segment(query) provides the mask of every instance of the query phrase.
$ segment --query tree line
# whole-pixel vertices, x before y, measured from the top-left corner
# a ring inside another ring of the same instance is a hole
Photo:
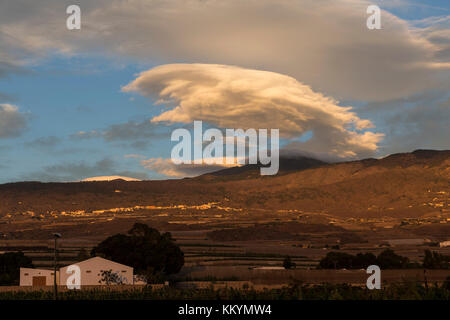
[[[320,260],[318,268],[323,269],[365,269],[371,265],[377,265],[382,269],[401,269],[414,268],[437,269],[450,269],[450,256],[446,256],[434,251],[425,250],[422,264],[415,262],[411,262],[409,258],[398,255],[391,249],[386,249],[376,256],[374,253],[359,253],[355,255],[342,252],[337,252],[333,251],[328,253],[325,257]]]

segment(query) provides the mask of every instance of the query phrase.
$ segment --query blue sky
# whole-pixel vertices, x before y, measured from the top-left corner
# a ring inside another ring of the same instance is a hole
[[[401,1],[378,0],[373,2],[382,8],[387,10],[394,14],[403,19],[410,20],[418,20],[426,18],[433,16],[440,16],[449,14],[449,5],[448,1],[444,0],[430,0],[408,1]]]
[[[119,123],[130,120],[141,121],[149,118],[154,111],[151,107],[151,102],[137,95],[132,102],[129,94],[120,93],[120,87],[125,84],[133,78],[133,74],[139,71],[138,66],[130,64],[119,68],[94,58],[69,58],[65,59],[57,58],[49,58],[44,64],[32,67],[29,74],[21,75],[13,75],[2,81],[2,90],[9,93],[15,98],[12,102],[29,107],[25,111],[30,119],[27,128],[21,136],[9,141],[4,141],[2,145],[10,147],[7,158],[12,159],[16,166],[23,169],[12,174],[25,175],[30,172],[37,171],[42,167],[63,161],[72,162],[83,161],[89,163],[107,158],[123,158],[123,151],[132,154],[137,151],[132,147],[116,146],[112,143],[105,143],[100,139],[78,141],[69,137],[80,131],[88,131],[105,127],[111,124]],[[40,147],[35,148],[24,145],[31,142],[38,138],[55,136],[62,140],[57,149],[62,150],[66,149],[70,152],[60,152]],[[155,154],[154,146],[144,151],[150,155]],[[94,66],[96,70],[91,70],[85,66]],[[55,162],[55,152],[58,158]]]
[[[22,1],[22,10],[8,1],[0,6],[0,104],[16,106],[25,124],[17,134],[0,136],[0,183],[28,180],[57,181],[71,181],[100,175],[123,175],[147,179],[170,178],[162,168],[143,165],[143,161],[150,159],[168,159],[174,143],[170,142],[170,130],[190,123],[149,123],[151,119],[168,110],[166,106],[152,103],[159,98],[142,89],[126,92],[120,89],[139,78],[139,73],[160,65],[175,63],[214,63],[269,71],[288,75],[317,92],[335,98],[337,106],[352,106],[360,119],[369,119],[376,126],[368,131],[384,133],[384,137],[370,155],[381,156],[394,152],[412,151],[416,148],[450,148],[450,144],[442,137],[448,133],[449,99],[448,87],[450,55],[448,20],[450,13],[450,2],[445,0],[401,1],[375,1],[380,7],[398,17],[398,33],[402,32],[401,21],[409,23],[412,31],[417,21],[426,19],[425,26],[421,25],[418,37],[443,48],[431,53],[417,46],[417,54],[406,59],[413,59],[422,54],[440,65],[408,74],[403,74],[387,64],[380,66],[387,78],[409,81],[408,77],[417,77],[416,81],[392,91],[378,80],[379,88],[367,79],[358,80],[358,65],[354,65],[355,59],[349,54],[346,72],[342,71],[342,59],[336,67],[332,60],[344,52],[354,52],[362,48],[358,39],[352,49],[352,38],[342,38],[342,47],[335,45],[328,48],[322,43],[313,43],[322,31],[311,26],[308,32],[301,31],[295,41],[302,42],[301,52],[317,50],[316,57],[330,50],[322,62],[308,55],[290,55],[289,51],[298,50],[290,45],[291,41],[281,42],[276,37],[295,32],[271,18],[270,3],[263,7],[255,4],[255,17],[241,23],[240,29],[230,23],[206,25],[201,20],[196,30],[178,33],[190,24],[171,17],[164,17],[164,10],[160,15],[165,22],[140,22],[148,8],[149,20],[155,21],[155,9],[135,0],[126,8],[131,11],[116,19],[115,15],[121,15],[113,8],[109,9],[109,20],[96,10],[101,10],[104,1],[89,3],[80,2],[81,9],[87,20],[85,29],[75,36],[65,30],[55,31],[52,22],[63,22],[67,15],[59,13],[65,4],[50,1],[45,12],[30,1]],[[305,129],[283,140],[283,144],[299,142],[303,143],[324,128],[324,123],[318,122],[305,125]],[[265,13],[273,25],[265,31],[262,39],[271,38],[268,45],[263,41],[253,43],[260,18]],[[380,50],[371,48],[373,56],[389,60],[390,43],[399,43],[389,36]],[[348,21],[347,10],[357,10],[343,0],[344,6],[337,9],[336,21]],[[320,10],[307,0],[299,10],[299,15]],[[322,153],[321,148],[312,143],[300,145],[303,151]],[[221,12],[221,17],[243,10],[231,5]],[[323,67],[325,60],[328,67],[318,75],[308,66],[318,62],[317,70]],[[170,19],[176,19],[182,27],[174,31],[170,29]],[[355,152],[356,157],[364,157],[370,154],[359,147]],[[405,52],[411,52],[410,46],[416,46],[415,41],[405,43]],[[342,72],[340,80],[333,80],[334,69]],[[368,32],[362,26],[355,25],[356,32]],[[220,115],[211,121],[212,127],[220,122]],[[398,59],[399,48],[394,48],[393,59]],[[36,20],[41,22],[34,27],[26,25]],[[246,39],[247,24],[253,33]],[[2,15],[16,16],[16,19],[2,19]],[[222,33],[208,34],[209,27]],[[132,5],[143,6],[138,14]],[[201,10],[221,11],[213,6]],[[236,127],[245,127],[246,123],[237,121]],[[44,14],[49,14],[48,19],[37,19]],[[426,135],[431,126],[436,131]],[[180,12],[186,11],[180,1]],[[27,29],[23,38],[18,35]],[[312,22],[319,15],[312,14]],[[367,18],[362,12],[361,21]],[[376,41],[383,42],[384,35]]]

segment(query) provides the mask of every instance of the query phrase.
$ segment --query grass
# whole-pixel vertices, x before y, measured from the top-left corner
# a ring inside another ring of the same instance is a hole
[[[450,300],[450,281],[440,286],[436,285],[425,286],[417,282],[405,282],[376,290],[369,290],[365,288],[351,286],[346,284],[336,285],[324,284],[311,286],[294,283],[281,289],[274,289],[258,291],[252,288],[242,289],[225,288],[216,290],[211,287],[204,289],[181,289],[173,288],[153,289],[146,287],[139,289],[131,289],[122,291],[103,289],[77,290],[60,292],[59,300],[219,300],[336,300]],[[52,300],[53,292],[40,290],[31,292],[0,292],[0,300]]]

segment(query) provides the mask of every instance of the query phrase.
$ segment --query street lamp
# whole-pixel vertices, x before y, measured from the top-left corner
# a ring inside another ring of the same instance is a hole
[[[56,277],[57,269],[57,239],[62,237],[60,233],[53,233],[54,241],[54,300],[57,300],[57,281]]]

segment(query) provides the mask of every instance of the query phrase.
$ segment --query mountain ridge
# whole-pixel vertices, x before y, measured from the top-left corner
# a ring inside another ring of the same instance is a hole
[[[432,213],[439,214],[448,212],[450,208],[450,150],[417,150],[410,153],[401,153],[390,155],[381,159],[367,159],[329,164],[306,168],[274,176],[249,176],[243,175],[229,179],[223,176],[206,175],[189,179],[142,181],[107,181],[60,183],[21,182],[0,185],[0,216],[28,211],[41,212],[72,210],[95,210],[116,207],[129,207],[143,205],[198,205],[214,202],[224,206],[248,210],[301,210],[307,212],[319,212],[340,216],[356,217],[373,216],[403,216],[414,217]]]

